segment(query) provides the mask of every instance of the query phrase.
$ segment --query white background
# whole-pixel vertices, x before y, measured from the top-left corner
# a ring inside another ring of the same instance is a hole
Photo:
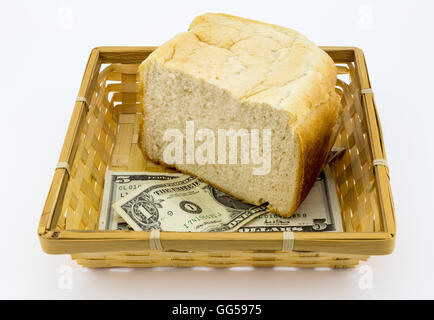
[[[434,276],[432,270],[434,262],[432,232],[434,224],[433,90],[434,26],[434,1],[234,1],[123,1],[52,1],[2,2],[0,10],[0,58],[1,122],[0,126],[1,158],[0,298],[142,298],[146,299],[199,298],[235,299],[356,298],[434,298]],[[46,255],[41,251],[36,232],[38,222],[58,158],[89,53],[93,47],[108,45],[158,45],[186,28],[195,16],[207,12],[223,12],[290,27],[302,32],[319,45],[344,45],[361,47],[365,53],[382,125],[389,163],[393,195],[395,201],[398,233],[395,252],[391,255],[374,257],[354,270],[289,270],[259,269],[213,270],[193,269],[89,270],[79,267],[67,256]],[[363,285],[363,277],[372,272],[372,287]],[[65,286],[64,276],[71,276],[71,287]]]

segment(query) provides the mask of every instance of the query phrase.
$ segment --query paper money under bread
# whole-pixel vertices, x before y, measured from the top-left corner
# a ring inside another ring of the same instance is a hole
[[[177,178],[181,174],[175,173],[166,173],[144,172],[124,172],[107,170],[105,177],[104,191],[100,216],[99,221],[99,230],[126,230],[125,221],[112,209],[112,204],[128,194],[129,193],[137,189],[147,181],[161,181]]]
[[[237,231],[246,232],[301,231],[342,231],[341,214],[335,190],[334,182],[331,176],[330,169],[326,166],[313,187],[307,198],[300,206],[292,217],[288,218],[280,217],[267,211],[262,215],[248,223]],[[189,176],[176,173],[167,173],[160,174],[144,172],[124,172],[108,171],[106,175],[106,179],[103,208],[100,218],[100,229],[104,229],[105,225],[110,230],[133,230],[119,214],[115,213],[111,206],[107,206],[109,198],[112,204],[128,193],[129,190],[135,190],[140,186],[149,181],[160,181],[182,176]],[[214,188],[209,188],[213,196],[228,207],[239,208],[240,206],[253,207],[253,205],[247,204]],[[331,161],[344,152],[345,148],[333,148],[329,157],[329,161]]]
[[[342,223],[341,212],[336,193],[333,179],[328,164],[321,173],[308,195],[296,211],[293,216],[286,218],[269,212],[262,215],[251,221],[238,229],[238,232],[281,232],[285,231],[314,232],[328,231],[343,232]]]
[[[266,207],[247,204],[216,189],[209,185],[193,177],[183,174],[180,178],[164,181],[149,181],[141,187],[113,204],[114,208],[135,231],[159,229],[165,231],[198,232],[226,232],[235,231],[242,225],[266,212]]]

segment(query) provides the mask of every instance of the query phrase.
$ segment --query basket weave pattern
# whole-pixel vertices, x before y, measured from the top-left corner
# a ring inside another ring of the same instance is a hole
[[[96,48],[91,54],[62,152],[59,161],[68,163],[70,171],[60,168],[56,170],[38,230],[44,250],[53,253],[69,253],[81,264],[88,267],[134,266],[148,267],[157,266],[201,266],[214,267],[253,266],[338,267],[353,267],[361,260],[365,260],[372,254],[385,254],[393,249],[395,225],[387,167],[374,167],[373,159],[385,159],[380,126],[372,94],[361,94],[361,89],[369,88],[369,80],[361,51],[354,48],[323,48],[332,56],[338,67],[339,78],[348,80],[338,80],[337,89],[345,106],[342,125],[335,144],[346,148],[344,155],[332,163],[331,167],[342,212],[344,233],[296,233],[293,252],[283,252],[279,250],[280,233],[236,234],[191,234],[162,232],[162,241],[165,251],[150,250],[147,242],[150,232],[106,231],[97,231],[106,169],[128,171],[174,172],[148,160],[140,148],[140,128],[142,119],[137,69],[138,65],[154,48]]]

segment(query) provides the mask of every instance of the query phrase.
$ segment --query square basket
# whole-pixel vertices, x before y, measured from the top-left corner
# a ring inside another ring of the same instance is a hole
[[[283,232],[232,233],[216,232],[191,233],[185,232],[160,232],[161,250],[151,250],[151,231],[98,231],[98,222],[102,199],[105,173],[107,169],[127,171],[168,171],[146,159],[138,144],[139,130],[142,119],[137,67],[155,48],[151,47],[102,47],[93,49],[87,65],[59,160],[37,230],[43,251],[52,254],[69,254],[80,264],[87,267],[145,267],[168,266],[184,267],[197,266],[220,267],[254,266],[329,267],[337,268],[353,267],[371,255],[384,255],[392,252],[395,240],[395,219],[386,158],[381,129],[363,53],[360,49],[352,47],[322,47],[337,64],[339,78],[336,89],[340,94],[344,103],[343,124],[335,144],[346,148],[345,154],[330,165],[342,213],[343,232],[294,232],[292,251],[283,250]]]

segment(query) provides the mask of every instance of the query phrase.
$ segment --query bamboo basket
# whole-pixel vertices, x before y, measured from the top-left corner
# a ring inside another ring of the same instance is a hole
[[[395,240],[395,218],[384,145],[379,119],[376,109],[363,53],[360,49],[352,47],[322,47],[336,63],[340,75],[337,86],[345,106],[342,127],[335,144],[346,147],[346,153],[330,165],[342,213],[344,232],[295,232],[292,251],[286,252],[282,250],[283,232],[245,233],[207,233],[161,232],[160,238],[163,250],[150,250],[150,232],[132,231],[99,231],[98,224],[106,169],[138,171],[167,171],[164,168],[146,159],[139,147],[138,142],[141,114],[137,67],[155,48],[151,47],[98,47],[92,51],[87,65],[59,160],[37,230],[43,251],[52,254],[68,254],[80,264],[86,267],[149,267],[164,266],[187,267],[196,266],[219,267],[254,266],[326,267],[337,268],[352,267],[374,255],[384,255],[392,252]]]

